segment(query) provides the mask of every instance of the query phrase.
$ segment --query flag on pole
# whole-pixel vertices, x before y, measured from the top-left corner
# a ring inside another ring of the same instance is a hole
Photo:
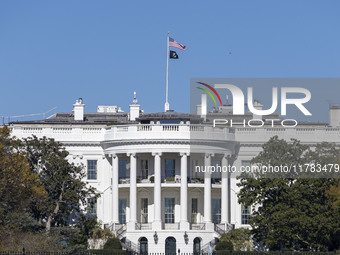
[[[172,59],[178,59],[179,58],[177,53],[174,51],[170,50],[170,53],[169,58]]]
[[[173,47],[177,48],[181,50],[185,50],[186,48],[186,46],[179,43],[174,40],[173,38],[169,37],[169,47]]]

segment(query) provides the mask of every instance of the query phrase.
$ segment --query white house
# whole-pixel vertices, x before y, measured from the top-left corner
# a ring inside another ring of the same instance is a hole
[[[249,165],[250,160],[260,152],[262,144],[275,135],[285,139],[296,138],[307,144],[315,144],[323,141],[339,142],[340,134],[340,107],[332,107],[330,125],[317,123],[301,123],[295,128],[265,125],[261,128],[237,126],[232,128],[224,126],[213,127],[209,119],[217,117],[232,117],[227,105],[208,115],[205,121],[197,114],[178,113],[170,111],[159,113],[146,113],[142,112],[135,96],[128,113],[124,112],[116,106],[98,106],[98,113],[85,113],[82,99],[75,101],[73,112],[67,113],[57,113],[54,118],[37,121],[14,122],[10,124],[13,136],[24,138],[33,134],[39,137],[47,136],[61,142],[70,153],[70,162],[85,164],[87,171],[87,182],[101,193],[98,199],[88,198],[91,203],[88,213],[96,215],[104,227],[111,229],[122,242],[124,246],[142,253],[149,252],[153,253],[176,252],[187,253],[209,251],[214,244],[215,239],[232,228],[247,227],[251,208],[242,206],[237,200],[237,180],[224,173],[196,172],[196,166],[236,166]],[[245,117],[251,119],[253,115],[249,114]]]

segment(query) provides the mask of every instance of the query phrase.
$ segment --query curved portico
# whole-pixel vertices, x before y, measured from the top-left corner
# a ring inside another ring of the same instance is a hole
[[[225,128],[213,128],[209,126],[183,124],[176,125],[152,124],[145,125],[139,124],[133,125],[108,127],[102,146],[106,155],[110,155],[112,164],[112,223],[116,229],[126,224],[126,235],[130,240],[134,238],[134,233],[142,230],[149,233],[148,240],[152,239],[156,231],[160,235],[167,231],[184,232],[190,235],[198,231],[205,231],[210,233],[210,240],[216,229],[214,224],[221,224],[224,229],[229,222],[228,175],[224,173],[215,178],[208,172],[195,172],[194,165],[209,166],[218,162],[222,165],[229,165],[228,161],[234,153],[236,143],[233,138],[232,130]],[[212,218],[212,195],[220,200],[219,209],[218,221]],[[126,221],[122,221],[121,213],[122,209],[119,201],[124,196],[127,200]],[[124,164],[128,165],[126,176],[120,176]],[[148,212],[147,219],[143,218],[146,209]]]

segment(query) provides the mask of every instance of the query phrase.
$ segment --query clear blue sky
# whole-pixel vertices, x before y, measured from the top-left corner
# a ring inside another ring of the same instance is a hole
[[[142,108],[147,112],[163,111],[165,98],[166,34],[168,30],[174,39],[188,47],[186,51],[177,50],[180,60],[170,60],[170,108],[178,111],[189,112],[189,90],[190,78],[201,77],[340,77],[340,35],[339,31],[340,19],[340,2],[336,0],[332,1],[297,0],[273,1],[242,1],[114,1],[110,0],[38,1],[4,1],[0,2],[0,116],[43,112],[57,105],[59,111],[71,111],[73,102],[79,97],[83,97],[87,112],[95,112],[97,105],[118,105],[127,111],[135,90]]]

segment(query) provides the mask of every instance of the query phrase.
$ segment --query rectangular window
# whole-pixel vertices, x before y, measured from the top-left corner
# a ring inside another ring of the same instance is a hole
[[[175,177],[175,160],[173,159],[165,159],[165,175],[166,179],[168,177]]]
[[[142,179],[148,179],[148,161],[146,158],[145,160],[141,160],[141,165]]]
[[[221,219],[221,199],[212,199],[213,220],[212,218],[213,223],[218,224],[220,223]]]
[[[251,206],[246,206],[242,205],[241,208],[241,223],[244,224],[249,224],[249,221],[251,213]]]
[[[141,201],[141,223],[148,223],[148,198],[142,198]]]
[[[196,224],[198,221],[197,216],[198,218],[198,199],[196,198],[192,198],[192,206],[191,221],[192,223]]]
[[[87,179],[90,180],[96,180],[97,178],[97,160],[88,160],[87,163]]]
[[[175,217],[174,219],[175,211],[175,198],[165,198],[165,223],[174,223]]]
[[[87,203],[87,211],[88,215],[92,216],[96,216],[97,214],[97,199],[95,198],[88,198],[87,201],[88,205]]]
[[[119,167],[118,165],[119,171],[119,179],[124,179],[126,178],[127,166],[127,161],[125,160],[119,160]]]
[[[119,220],[120,224],[126,224],[126,199],[119,199]]]

